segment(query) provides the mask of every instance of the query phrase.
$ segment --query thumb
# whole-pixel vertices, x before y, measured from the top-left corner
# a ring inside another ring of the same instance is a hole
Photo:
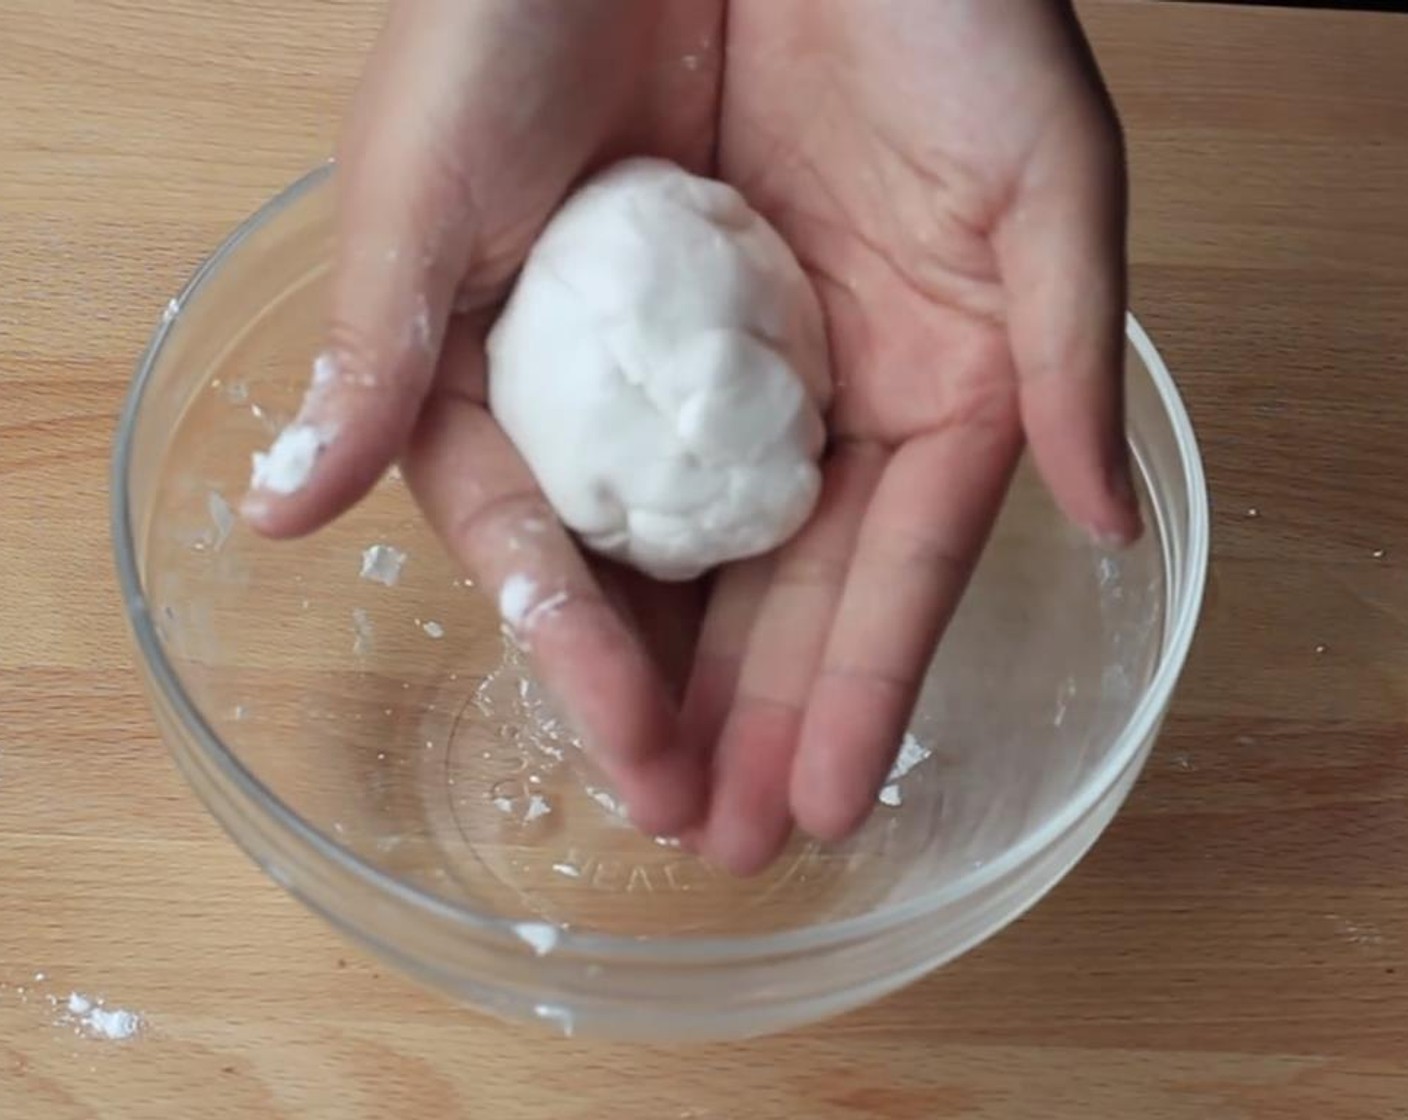
[[[1083,112],[1054,130],[1037,151],[998,235],[999,262],[1009,294],[1009,339],[1017,368],[1023,428],[1039,470],[1064,512],[1102,545],[1126,545],[1140,534],[1141,524],[1124,429],[1123,374],[1126,279],[1125,241],[1126,185],[1121,142],[1114,119]]]

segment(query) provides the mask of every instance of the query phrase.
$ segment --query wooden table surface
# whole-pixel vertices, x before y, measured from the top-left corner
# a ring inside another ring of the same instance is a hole
[[[883,1004],[804,1032],[747,1044],[668,1052],[550,1038],[455,1010],[361,955],[256,872],[183,786],[157,739],[138,687],[111,574],[106,509],[108,443],[131,368],[167,297],[232,224],[327,151],[378,12],[370,1],[0,0],[0,558],[5,608],[0,633],[0,1118],[28,1118],[459,1117],[723,1120],[1217,1118],[1345,1120],[1408,1115],[1408,56],[1408,18],[1155,3],[1088,3],[1083,10],[1128,126],[1135,185],[1135,305],[1176,372],[1201,435],[1215,502],[1214,561],[1204,625],[1166,735],[1126,809],[1081,867],[1027,918],[966,958]],[[75,1036],[64,1002],[73,990],[141,1014],[143,1032],[125,1043]]]

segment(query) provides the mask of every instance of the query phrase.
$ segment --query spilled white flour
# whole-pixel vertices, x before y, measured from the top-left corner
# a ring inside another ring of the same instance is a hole
[[[395,586],[399,580],[402,570],[407,558],[406,553],[390,545],[384,544],[376,544],[366,548],[362,555],[360,578],[389,587]]]
[[[420,627],[425,634],[429,637],[437,640],[443,638],[445,634],[445,630],[442,624],[433,620],[427,620],[420,623]]]
[[[48,975],[44,970],[33,973],[33,987],[26,985],[10,986],[0,982],[0,997],[11,991],[20,1004],[46,1004],[52,1015],[53,1026],[70,1030],[76,1036],[97,1041],[123,1042],[137,1037],[146,1025],[143,1015],[131,1010],[108,1007],[104,999],[73,991],[66,995],[40,992],[38,986],[46,982]]]
[[[281,495],[287,495],[297,492],[306,484],[320,455],[331,443],[332,433],[326,429],[307,424],[294,423],[285,428],[277,437],[267,452],[254,452],[251,488]]]
[[[72,1024],[76,1033],[92,1039],[110,1041],[122,1041],[130,1039],[139,1033],[143,1025],[141,1014],[125,1009],[110,1009],[105,1006],[104,1001],[73,992],[69,996],[64,1007],[67,1013],[62,1021]]]

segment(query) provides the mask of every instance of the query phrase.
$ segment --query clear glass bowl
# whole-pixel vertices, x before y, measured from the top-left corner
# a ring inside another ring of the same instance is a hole
[[[310,373],[332,247],[330,169],[320,168],[287,190],[232,235],[167,309],[137,372],[116,439],[112,525],[119,576],[157,724],[183,772],[217,818],[270,876],[342,931],[438,990],[486,1011],[566,1030],[659,1040],[735,1037],[775,1031],[855,1007],[904,985],[995,933],[1052,888],[1097,837],[1127,793],[1150,749],[1193,635],[1205,576],[1209,515],[1194,437],[1170,377],[1142,329],[1129,320],[1129,424],[1150,532],[1133,551],[1105,556],[1061,520],[1030,471],[1021,471],[986,556],[933,665],[912,729],[910,762],[854,841],[827,849],[799,839],[768,874],[739,881],[625,827],[502,636],[495,608],[459,577],[394,475],[336,525],[300,543],[267,544],[234,518],[251,459],[294,412]],[[386,574],[405,556],[393,585],[362,575]]]

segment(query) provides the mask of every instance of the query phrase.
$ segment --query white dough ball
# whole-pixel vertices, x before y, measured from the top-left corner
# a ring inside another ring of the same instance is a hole
[[[567,200],[534,244],[510,300],[488,338],[490,409],[528,464],[559,517],[593,550],[618,559],[662,580],[689,579],[718,564],[768,551],[794,534],[810,515],[818,496],[830,378],[824,322],[810,281],[782,238],[730,187],[659,160],[632,159],[606,170]]]

